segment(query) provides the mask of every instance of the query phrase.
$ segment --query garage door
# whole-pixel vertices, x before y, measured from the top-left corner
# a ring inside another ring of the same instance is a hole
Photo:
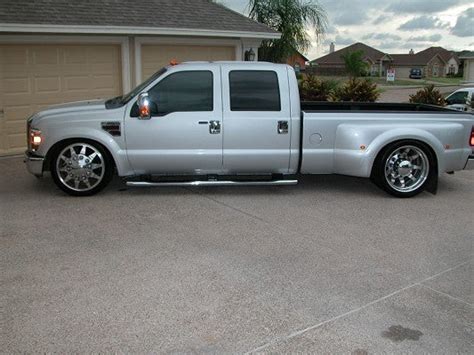
[[[169,64],[171,60],[175,59],[179,62],[190,61],[210,61],[231,60],[235,60],[235,46],[213,46],[163,45],[142,45],[142,81],[161,68]]]
[[[398,79],[409,78],[410,74],[411,67],[397,67],[395,68],[396,72],[396,79]]]
[[[0,155],[17,154],[23,152],[26,144],[25,123],[27,118],[35,112],[51,105],[66,102],[116,96],[122,93],[121,64],[120,46],[110,45],[0,45]]]

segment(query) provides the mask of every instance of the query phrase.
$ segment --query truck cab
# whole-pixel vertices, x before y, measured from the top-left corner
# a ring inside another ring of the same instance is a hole
[[[130,100],[126,105],[124,113],[124,127],[128,159],[136,174],[287,174],[296,172],[297,160],[291,162],[292,133],[296,129],[292,125],[292,119],[300,120],[299,100],[296,80],[289,80],[288,71],[293,69],[285,65],[243,64],[225,63],[192,63],[169,67],[158,79],[143,89],[139,100]],[[139,110],[139,102],[149,103],[148,113]],[[295,135],[293,145],[299,143]]]
[[[470,87],[471,88],[465,88],[459,89],[454,92],[446,97],[445,100],[447,105],[446,107],[454,110],[466,112],[472,111],[474,107],[474,88]]]

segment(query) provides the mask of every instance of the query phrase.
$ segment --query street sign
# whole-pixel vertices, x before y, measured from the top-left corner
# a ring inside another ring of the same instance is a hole
[[[387,82],[394,82],[395,80],[395,69],[388,69],[387,72]]]

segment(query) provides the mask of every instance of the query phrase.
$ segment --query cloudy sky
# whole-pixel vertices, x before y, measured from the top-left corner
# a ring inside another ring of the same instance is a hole
[[[306,53],[311,60],[329,52],[329,42],[334,41],[337,49],[359,41],[389,53],[408,53],[412,48],[416,51],[424,49],[430,46],[441,46],[451,50],[474,50],[474,0],[469,0],[318,0],[327,13],[329,22],[329,26],[326,36],[318,43],[314,37],[312,48]],[[223,4],[242,13],[246,13],[248,0],[219,0]]]

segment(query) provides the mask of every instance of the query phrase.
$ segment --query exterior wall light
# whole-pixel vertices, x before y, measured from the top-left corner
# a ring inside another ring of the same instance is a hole
[[[248,49],[250,50],[245,51],[245,61],[255,61],[256,55],[253,49],[253,48]]]

